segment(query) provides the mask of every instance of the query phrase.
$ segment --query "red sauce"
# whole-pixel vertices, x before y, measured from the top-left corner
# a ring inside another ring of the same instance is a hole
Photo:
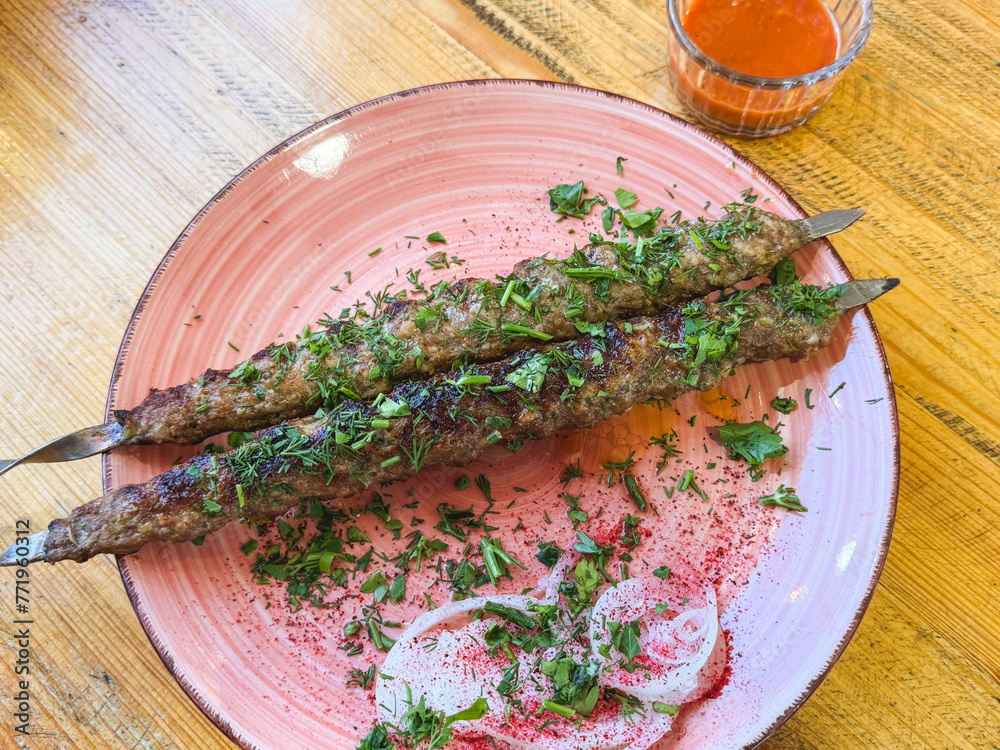
[[[739,73],[765,78],[786,78],[815,72],[836,61],[839,50],[839,30],[821,0],[693,0],[682,19],[684,29],[693,42],[706,56]],[[807,121],[826,101],[843,71],[807,86],[762,88],[737,82],[723,72],[710,71],[688,55],[678,43],[670,47],[670,69],[675,91],[681,102],[706,124],[733,135],[756,137],[776,134]]]
[[[710,58],[738,72],[759,77],[780,78],[803,75],[820,69],[836,60],[838,51],[838,31],[822,0],[693,0],[683,19],[683,26],[694,43]]]

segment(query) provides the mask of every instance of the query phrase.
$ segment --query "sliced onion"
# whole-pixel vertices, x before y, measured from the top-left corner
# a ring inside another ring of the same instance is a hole
[[[415,638],[401,639],[391,649],[377,681],[375,694],[377,710],[381,721],[398,722],[409,707],[408,700],[412,692],[412,700],[416,702],[423,696],[429,708],[450,715],[467,708],[481,697],[486,696],[492,712],[500,706],[500,697],[490,687],[500,681],[492,674],[484,674],[463,658],[463,651],[471,645],[467,627],[455,630],[444,630],[437,636],[437,647],[429,651],[427,644]]]
[[[485,676],[475,672],[466,658],[460,655],[469,638],[480,638],[488,623],[478,620],[456,630],[442,630],[438,636],[437,647],[429,652],[417,639],[460,614],[481,609],[489,602],[524,612],[556,600],[547,596],[540,599],[526,595],[496,595],[449,602],[416,618],[392,647],[379,672],[375,693],[380,720],[396,720],[406,711],[406,684],[410,686],[415,700],[423,693],[429,706],[449,714],[465,709],[481,696],[486,696],[492,711],[502,710],[502,700],[492,687],[500,682],[500,673],[491,674],[492,682],[479,684]]]
[[[498,747],[522,750],[646,750],[670,730],[674,717],[666,714],[655,713],[648,704],[645,708],[645,716],[636,716],[633,724],[627,721],[616,708],[594,719],[585,719],[577,725],[575,720],[566,720],[550,726],[546,731],[539,733],[537,729],[546,717],[539,717],[530,722],[534,726],[528,729],[525,721],[525,731],[520,733],[517,726],[503,725],[503,714],[484,717],[476,728],[494,739]]]
[[[435,609],[418,616],[404,632],[397,643],[420,636],[461,613],[482,609],[489,602],[505,606],[519,611],[528,612],[529,607],[543,605],[549,603],[545,598],[541,599],[526,595],[496,595],[498,596],[477,597],[448,602]]]
[[[503,595],[473,598],[448,603],[415,619],[389,652],[376,684],[375,698],[380,720],[397,723],[407,709],[408,686],[415,702],[423,695],[427,708],[450,715],[469,707],[483,696],[491,709],[482,719],[453,724],[455,739],[492,738],[498,747],[513,750],[646,750],[669,730],[674,717],[653,710],[653,701],[677,705],[702,695],[716,678],[699,678],[699,670],[712,670],[720,638],[715,592],[710,586],[692,596],[681,586],[657,579],[631,579],[604,592],[593,607],[590,625],[591,649],[567,650],[577,660],[595,659],[614,668],[600,677],[602,687],[618,689],[641,700],[645,715],[626,720],[611,698],[605,697],[590,716],[579,720],[560,720],[539,733],[538,729],[552,713],[536,718],[532,710],[553,693],[549,678],[539,674],[521,683],[517,697],[531,713],[507,717],[507,700],[496,691],[509,660],[501,651],[496,658],[489,657],[483,638],[492,620],[467,621],[454,628],[441,627],[465,613],[481,609],[489,602],[524,612],[558,601],[558,588],[574,562],[566,555],[547,578],[541,580],[535,596]],[[629,622],[637,618],[644,624],[640,644],[648,662],[655,665],[656,675],[647,681],[639,669],[633,676],[617,667],[617,661],[599,656],[598,647],[611,642],[606,622]],[[539,656],[520,655],[522,678],[536,663]],[[655,604],[668,604],[674,616],[656,614]],[[671,643],[677,653],[665,654],[661,646]],[[687,595],[695,601],[682,602]]]
[[[633,724],[625,720],[616,706],[606,705],[577,726],[575,722],[561,719],[541,733],[537,728],[553,715],[516,717],[508,724],[505,707],[507,699],[499,695],[496,688],[509,661],[502,653],[494,660],[489,659],[482,643],[489,621],[479,619],[454,630],[444,630],[437,634],[437,646],[431,652],[425,648],[426,642],[420,638],[399,639],[386,661],[394,680],[379,680],[376,695],[380,720],[397,722],[407,708],[407,684],[415,701],[422,695],[429,709],[443,711],[448,715],[464,709],[481,697],[485,697],[491,711],[479,721],[454,723],[455,738],[492,737],[499,748],[520,750],[645,750],[669,730],[673,717],[655,713],[650,705],[645,707],[645,717],[636,716]],[[552,695],[550,679],[537,674],[538,684],[531,680],[524,681],[516,697],[530,707],[540,706],[543,698]],[[522,676],[535,662],[537,658],[524,656],[521,662]],[[510,600],[497,601],[501,597],[485,597],[477,601],[480,608],[489,600],[510,606]],[[582,661],[587,653],[576,655]]]
[[[724,666],[725,644],[721,636],[715,590],[710,586],[694,592],[681,582],[656,578],[639,578],[627,580],[604,591],[591,611],[589,634],[593,659],[613,668],[602,675],[602,686],[618,689],[643,701],[679,705],[703,696],[719,677]],[[651,669],[638,668],[631,674],[619,666],[623,658],[613,647],[608,623],[625,624],[639,619],[641,631],[639,642],[643,655],[641,663]],[[611,648],[609,657],[602,656],[598,649],[607,645]],[[661,616],[656,610],[656,604],[666,605],[667,609]]]

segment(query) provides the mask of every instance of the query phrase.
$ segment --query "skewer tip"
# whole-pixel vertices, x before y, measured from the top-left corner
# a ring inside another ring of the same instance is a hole
[[[859,280],[848,283],[844,292],[835,304],[840,310],[845,310],[872,302],[879,297],[897,287],[900,283],[899,278],[883,277],[885,278]]]
[[[856,208],[834,210],[821,213],[804,220],[803,224],[809,235],[809,239],[813,240],[842,231],[852,224],[865,214],[865,210]]]

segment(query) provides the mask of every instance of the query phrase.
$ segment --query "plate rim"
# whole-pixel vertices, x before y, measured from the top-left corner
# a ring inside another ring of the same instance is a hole
[[[168,248],[140,295],[125,330],[112,370],[105,409],[105,421],[112,418],[112,403],[138,320],[168,267],[183,243],[214,206],[259,167],[314,133],[365,111],[411,97],[443,90],[492,87],[523,90],[553,89],[576,95],[601,97],[644,110],[721,148],[734,160],[779,193],[802,218],[809,216],[791,195],[764,170],[739,151],[713,134],[656,106],[621,94],[575,84],[531,79],[504,78],[463,80],[418,86],[371,99],[349,107],[314,123],[284,140],[257,158],[231,179],[200,208]],[[889,427],[893,442],[892,475],[888,518],[878,546],[878,555],[864,593],[847,629],[830,654],[828,660],[788,709],[760,734],[743,746],[743,750],[758,748],[792,717],[816,691],[839,660],[859,627],[870,604],[884,568],[892,538],[898,505],[900,467],[900,440],[897,402],[883,342],[866,305],[856,314],[872,334],[891,411]],[[207,705],[186,676],[179,673],[173,658],[151,633],[146,613],[129,574],[126,556],[117,555],[116,564],[130,603],[155,653],[182,690],[207,719],[232,741],[245,750],[261,750],[258,746],[238,734],[215,707]],[[855,278],[827,238],[817,240],[837,267],[850,279]],[[102,492],[107,495],[112,478],[110,458],[105,453],[102,457]]]

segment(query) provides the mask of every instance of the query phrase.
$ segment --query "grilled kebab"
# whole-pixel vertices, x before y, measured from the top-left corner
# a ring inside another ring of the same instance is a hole
[[[653,316],[615,322],[585,323],[580,339],[525,349],[502,361],[465,366],[422,381],[405,381],[369,403],[352,399],[312,417],[276,427],[229,453],[199,456],[143,484],[126,486],[80,507],[21,544],[30,546],[29,561],[86,560],[100,553],[128,554],[153,541],[184,542],[217,530],[234,520],[273,518],[304,500],[346,498],[373,484],[407,479],[428,464],[466,465],[492,444],[541,439],[564,427],[588,427],[650,399],[671,399],[687,391],[712,389],[741,364],[790,357],[808,357],[827,344],[843,311],[871,300],[898,284],[898,280],[859,281],[826,289],[795,283],[732,293],[713,302],[699,300]],[[0,564],[15,564],[14,547],[0,557]]]
[[[733,204],[721,220],[685,222],[665,227],[639,242],[602,242],[591,244],[563,260],[536,258],[518,263],[511,274],[492,281],[468,278],[437,287],[426,299],[393,299],[369,320],[321,321],[324,327],[294,344],[271,346],[231,370],[211,370],[185,384],[152,393],[136,408],[114,412],[125,443],[197,443],[212,435],[229,430],[251,431],[311,413],[321,406],[331,406],[346,398],[370,400],[401,380],[450,370],[457,360],[494,361],[532,343],[564,340],[579,336],[579,326],[640,314],[644,315],[768,272],[776,263],[814,238],[804,222],[784,219],[750,206]]]
[[[585,325],[638,314],[647,314],[763,273],[813,239],[844,229],[864,212],[857,210],[830,211],[805,220],[788,220],[746,204],[730,204],[721,219],[682,221],[659,227],[656,212],[625,212],[620,240],[595,242],[562,260],[543,257],[520,262],[511,274],[491,280],[467,279],[437,285],[422,299],[383,295],[375,297],[380,309],[349,319],[320,321],[321,329],[307,332],[296,341],[269,347],[230,370],[209,370],[185,384],[151,392],[135,409],[115,411],[113,422],[66,435],[16,460],[0,460],[0,474],[21,463],[73,460],[129,443],[197,443],[219,432],[254,430],[331,407],[347,398],[369,400],[402,380],[449,370],[459,361],[492,361],[508,355],[525,345],[574,338]]]

